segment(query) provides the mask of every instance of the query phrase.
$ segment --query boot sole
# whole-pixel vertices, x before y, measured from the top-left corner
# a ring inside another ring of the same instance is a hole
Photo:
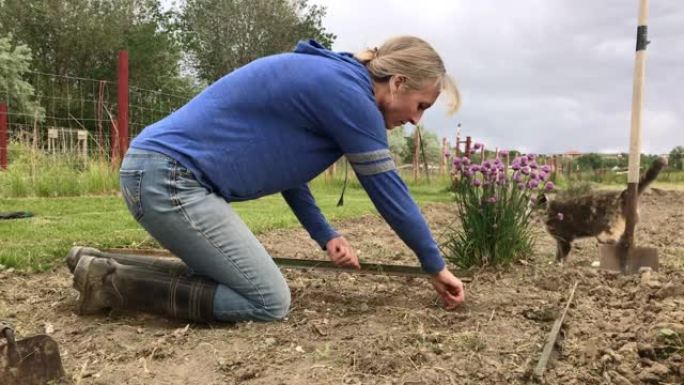
[[[108,275],[113,272],[115,268],[107,260],[88,255],[81,254],[74,269],[73,287],[79,292],[78,305],[78,313],[82,315],[94,314],[99,312],[104,309],[112,307],[110,297],[105,291],[105,280]]]

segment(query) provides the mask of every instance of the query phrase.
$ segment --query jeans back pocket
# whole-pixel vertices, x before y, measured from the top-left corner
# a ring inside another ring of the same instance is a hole
[[[141,198],[141,186],[143,174],[143,170],[120,170],[120,178],[122,194],[129,210],[136,220],[139,220],[143,215],[143,210]]]

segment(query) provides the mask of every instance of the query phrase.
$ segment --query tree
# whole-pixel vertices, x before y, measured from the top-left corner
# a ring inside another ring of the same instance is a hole
[[[169,82],[173,83],[179,78],[182,49],[178,35],[177,15],[172,12],[162,12],[159,0],[78,0],[44,1],[0,0],[0,12],[3,16],[0,25],[0,34],[12,34],[20,37],[33,53],[33,67],[36,71],[51,74],[109,80],[116,80],[117,53],[121,50],[129,50],[129,71],[130,83],[140,88],[169,91],[168,86]]]
[[[0,80],[0,103],[7,103],[12,110],[13,113],[17,113],[41,120],[44,114],[44,110],[38,106],[34,98],[34,89],[32,85],[23,79],[23,75],[30,69],[31,55],[31,50],[27,46],[22,44],[12,45],[10,36],[5,37],[0,37]]]
[[[79,0],[43,1],[3,0],[0,4],[0,34],[10,34],[21,39],[32,51],[32,67],[35,71],[58,76],[34,76],[30,79],[40,103],[50,109],[49,115],[62,118],[61,122],[70,121],[71,112],[79,110],[82,124],[91,129],[94,121],[95,107],[82,105],[84,100],[93,101],[98,98],[98,90],[89,83],[63,79],[62,76],[108,80],[116,80],[117,55],[120,50],[127,50],[129,54],[129,84],[134,87],[190,97],[194,91],[191,80],[180,75],[180,61],[182,57],[182,47],[178,33],[179,24],[175,12],[161,12],[160,0]],[[130,100],[147,111],[169,110],[177,106],[161,106],[154,96],[148,93]],[[105,104],[113,104],[114,100],[106,100]],[[111,95],[115,95],[115,90],[109,89]],[[177,103],[185,102],[184,98]]]
[[[577,163],[581,170],[596,170],[601,168],[603,161],[600,155],[596,153],[589,153],[581,156],[577,159]]]
[[[309,6],[307,0],[188,0],[182,14],[185,47],[190,55],[190,61],[201,79],[212,82],[235,69],[261,57],[291,50],[299,39],[315,39],[325,46],[330,47],[335,38],[334,34],[325,32],[322,26],[322,19],[325,14],[325,7],[315,5]]]
[[[388,132],[388,139],[390,150],[396,163],[400,163],[406,156],[408,150],[407,145],[407,139],[405,136],[405,132],[403,124],[402,126],[396,127],[389,131]]]
[[[421,125],[419,125],[415,128],[421,130],[421,135],[426,158],[428,163],[439,163],[443,154],[441,154],[441,146],[438,138],[436,134],[428,131]],[[415,135],[412,135],[406,138],[407,146],[407,151],[404,156],[403,161],[407,163],[412,163],[415,150]],[[423,156],[420,147],[418,151],[422,164]]]
[[[670,151],[669,156],[669,167],[674,170],[684,170],[684,146],[677,146]]]

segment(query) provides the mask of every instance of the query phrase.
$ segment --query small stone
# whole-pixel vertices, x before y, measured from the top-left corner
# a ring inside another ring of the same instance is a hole
[[[638,350],[636,342],[628,342],[618,349],[619,350],[617,351],[623,355],[629,356],[635,356]]]
[[[614,371],[609,371],[608,373],[610,377],[614,384],[619,385],[632,385],[632,382],[631,382],[626,378],[618,373]]]
[[[298,346],[300,345],[296,346],[295,351],[299,352],[300,353],[305,353],[305,351],[302,346]]]
[[[669,373],[669,369],[667,366],[657,362],[654,362],[651,368],[647,369],[647,371],[650,371],[655,374],[659,376],[664,376],[668,374]]]
[[[640,373],[639,372],[638,379],[643,383],[658,383],[660,382],[660,378],[652,373],[650,372],[644,371]]]
[[[265,345],[270,346],[274,346],[277,342],[277,340],[276,339],[272,337],[269,337],[264,340]]]
[[[639,356],[643,358],[654,359],[656,357],[654,348],[651,344],[643,343],[645,344],[640,343],[638,344],[637,345],[637,351]]]

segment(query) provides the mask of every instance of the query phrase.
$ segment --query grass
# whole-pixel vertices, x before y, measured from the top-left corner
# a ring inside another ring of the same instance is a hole
[[[60,263],[71,245],[85,245],[102,248],[117,247],[155,247],[156,244],[128,213],[122,198],[113,195],[48,198],[12,198],[0,200],[0,212],[19,211],[31,211],[35,216],[26,219],[0,220],[0,265],[33,272],[47,270]],[[280,195],[272,195],[257,200],[232,204],[255,234],[278,228],[298,226],[298,222]],[[311,184],[312,191],[322,211],[330,221],[358,216],[375,212],[372,203],[363,190],[352,184],[345,194],[345,204],[341,207],[336,207],[340,192],[339,183],[328,183],[318,180]],[[419,184],[412,187],[412,195],[419,204],[450,201],[452,197],[446,192],[443,184],[435,183],[431,185]]]

